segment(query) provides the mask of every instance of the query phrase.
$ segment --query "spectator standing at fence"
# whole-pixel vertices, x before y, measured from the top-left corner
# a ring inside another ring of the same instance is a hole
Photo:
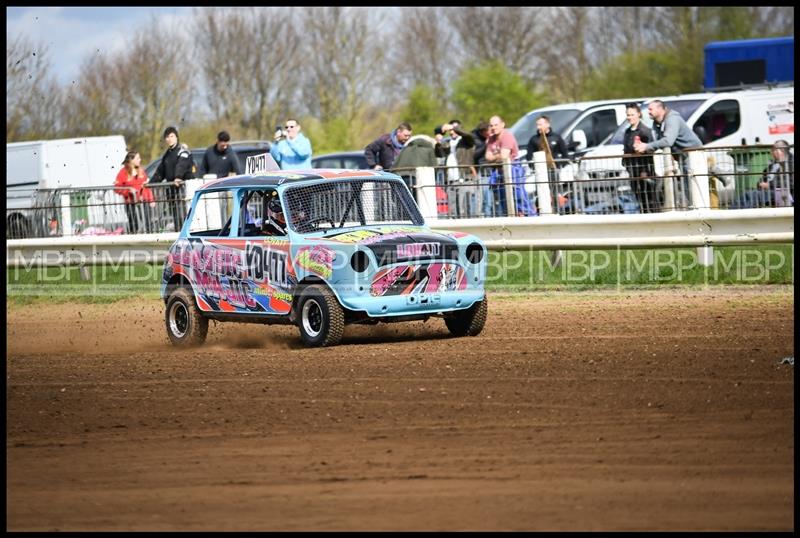
[[[241,164],[236,153],[230,146],[230,134],[223,130],[218,133],[216,143],[208,147],[205,152],[200,168],[199,177],[209,174],[213,174],[218,178],[223,178],[232,175],[238,175],[243,173]]]
[[[368,168],[378,170],[391,169],[397,157],[405,144],[411,138],[412,128],[410,124],[404,121],[400,123],[396,129],[389,133],[382,135],[365,147],[365,156]]]
[[[481,208],[493,207],[491,188],[487,184],[489,171],[482,166],[486,163],[485,157],[486,145],[489,135],[489,123],[482,120],[471,133],[475,142],[475,149],[473,157],[473,163],[475,167],[477,179],[479,196],[476,205]],[[485,211],[482,211],[484,215],[488,216]]]
[[[652,156],[627,156],[622,158],[622,163],[628,172],[632,189],[644,213],[657,212],[660,208],[660,193],[661,189],[656,184]],[[638,103],[627,103],[626,108],[626,116],[630,126],[624,131],[623,140],[623,151],[626,156],[635,154],[634,144],[638,142],[648,143],[653,140],[653,135],[651,130],[641,122],[642,113]]]
[[[414,135],[409,138],[395,160],[392,167],[398,175],[402,177],[417,200],[417,194],[414,189],[416,174],[416,168],[421,167],[434,167],[437,165],[438,149],[438,145],[435,139],[427,135]]]
[[[496,209],[496,212],[488,212],[500,216],[506,216],[507,212],[504,182],[508,180],[504,179],[503,163],[510,161],[511,166],[513,190],[515,197],[517,216],[532,216],[537,214],[530,202],[524,187],[525,173],[518,160],[518,146],[514,135],[505,129],[505,124],[500,116],[492,116],[489,121],[490,135],[486,146],[485,157],[487,164],[497,165],[492,168],[489,179],[494,197],[494,207],[489,209]],[[486,206],[484,202],[484,214],[486,214]]]
[[[654,100],[648,104],[648,112],[653,122],[653,141],[634,143],[635,153],[644,153],[653,152],[659,149],[670,148],[673,153],[678,153],[686,149],[703,146],[701,141],[678,112],[667,108],[662,100]]]
[[[682,202],[678,205],[685,206],[688,187],[688,160],[682,156],[683,150],[702,146],[702,142],[678,112],[667,108],[662,100],[653,100],[648,105],[648,112],[653,122],[653,141],[634,143],[634,149],[636,153],[650,153],[660,149],[670,148],[675,162],[683,162],[682,171],[683,176],[680,184],[682,192],[675,194],[681,196]]]
[[[185,180],[194,178],[193,170],[194,166],[191,154],[187,147],[179,143],[178,131],[174,126],[170,126],[165,129],[163,138],[168,147],[163,156],[150,183],[173,183],[173,186],[166,187],[159,192],[167,203],[171,213],[174,225],[174,231],[180,231],[186,214],[183,185]]]
[[[273,158],[278,164],[282,170],[301,169],[310,169],[311,165],[312,147],[310,141],[305,135],[301,133],[301,127],[299,123],[296,119],[291,118],[286,120],[283,130],[276,131],[275,141],[270,148],[270,152]]]
[[[568,163],[569,156],[567,144],[559,134],[552,131],[550,118],[546,115],[540,115],[535,122],[537,129],[527,143],[527,157],[530,169],[535,171],[534,158],[534,153],[541,151],[545,153],[545,161],[551,193],[555,197],[560,191],[558,181],[558,170]],[[571,193],[571,186],[566,186],[565,190]]]
[[[450,203],[449,208],[457,216],[471,217],[476,215],[476,184],[477,174],[473,164],[475,149],[475,141],[472,134],[461,129],[461,122],[457,120],[452,120],[440,126],[443,136],[441,143],[441,151],[444,156],[447,173],[447,183]]]
[[[550,118],[546,115],[542,115],[537,118],[536,123],[537,130],[528,141],[527,148],[527,158],[532,162],[534,153],[540,151],[545,151],[547,158],[548,170],[552,181],[555,175],[550,172],[565,165],[569,157],[567,144],[559,134],[552,131]]]
[[[489,134],[489,123],[485,121],[480,121],[476,128],[472,131],[473,139],[475,142],[475,148],[473,162],[476,167],[482,164],[485,164],[485,152]]]
[[[785,140],[777,140],[771,150],[772,158],[765,169],[755,189],[747,191],[731,205],[731,209],[736,209],[781,206],[793,206],[794,160],[788,144]]]
[[[787,141],[781,139],[775,142],[771,150],[772,158],[762,175],[762,179],[757,188],[768,193],[769,205],[782,206],[793,206],[794,184],[794,158]]]
[[[122,167],[115,178],[115,192],[123,197],[128,223],[128,233],[137,234],[143,228],[139,225],[144,223],[144,231],[151,232],[152,216],[151,211],[155,206],[155,201],[152,191],[145,186],[149,181],[145,169],[141,165],[141,155],[135,151],[128,151],[122,163]],[[139,216],[143,216],[144,222],[140,223]]]

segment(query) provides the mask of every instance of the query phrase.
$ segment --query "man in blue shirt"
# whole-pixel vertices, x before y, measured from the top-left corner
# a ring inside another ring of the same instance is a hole
[[[312,150],[310,140],[300,132],[301,128],[298,121],[290,118],[286,122],[283,130],[279,130],[276,134],[275,141],[271,146],[270,153],[282,170],[297,169],[311,169],[311,161]]]

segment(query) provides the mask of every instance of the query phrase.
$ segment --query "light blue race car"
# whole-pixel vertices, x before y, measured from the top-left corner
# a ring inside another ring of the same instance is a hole
[[[405,182],[395,174],[365,170],[311,170],[271,172],[237,176],[206,184],[195,193],[190,210],[177,241],[171,246],[164,268],[161,293],[166,305],[165,324],[171,343],[180,346],[201,344],[206,338],[209,320],[275,324],[296,324],[304,343],[310,346],[331,346],[341,341],[345,325],[420,320],[441,316],[453,336],[477,335],[482,331],[488,314],[484,284],[486,273],[486,247],[479,238],[466,233],[431,230],[426,224]]]

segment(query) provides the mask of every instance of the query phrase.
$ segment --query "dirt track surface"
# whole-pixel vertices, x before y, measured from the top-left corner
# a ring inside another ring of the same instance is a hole
[[[450,339],[442,321],[347,328],[343,345],[319,351],[302,348],[296,328],[212,323],[206,345],[194,351],[178,351],[167,345],[160,301],[8,308],[7,409],[7,530],[725,530],[794,530],[794,369],[780,359],[794,355],[794,301],[792,288],[711,290],[625,292],[603,295],[552,293],[513,298],[491,295],[487,327],[479,337]]]

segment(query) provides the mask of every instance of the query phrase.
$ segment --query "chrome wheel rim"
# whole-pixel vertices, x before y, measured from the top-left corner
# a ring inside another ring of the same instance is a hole
[[[171,307],[169,314],[169,319],[170,329],[174,336],[178,338],[184,337],[188,329],[189,321],[188,311],[185,305],[181,301],[176,301]]]
[[[318,302],[314,299],[309,299],[303,304],[302,315],[302,322],[304,330],[310,337],[315,338],[321,333],[322,327],[322,310]]]

